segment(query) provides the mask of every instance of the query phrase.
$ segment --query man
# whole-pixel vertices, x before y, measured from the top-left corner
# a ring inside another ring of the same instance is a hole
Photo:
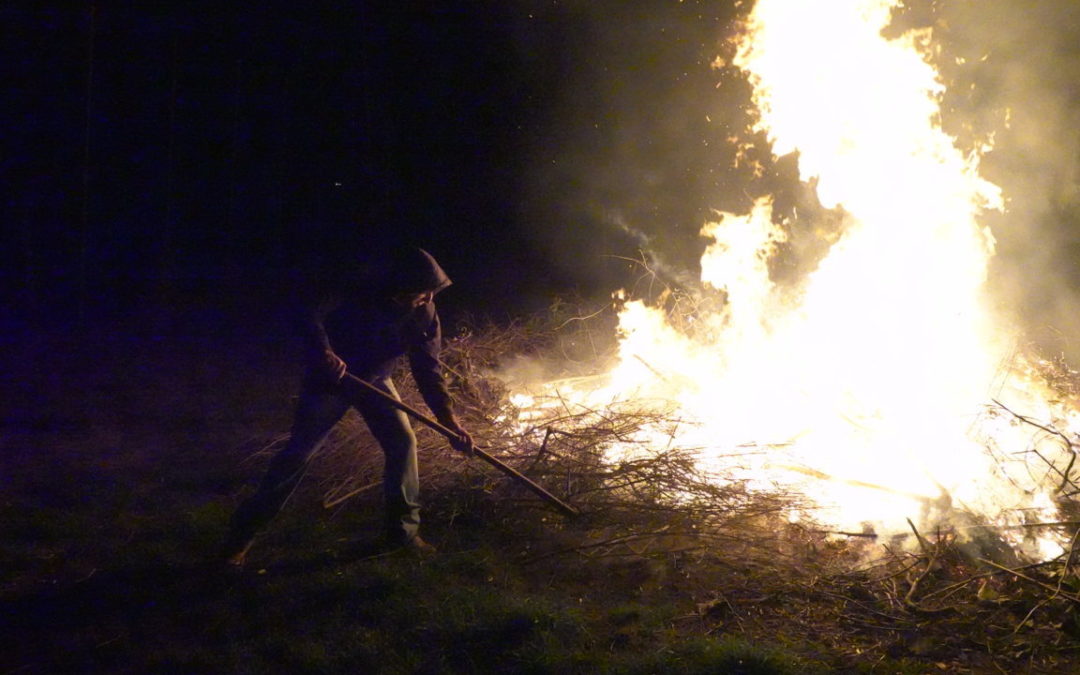
[[[289,441],[273,458],[257,492],[240,505],[233,517],[224,552],[228,565],[242,566],[255,537],[281,509],[302,478],[307,461],[351,405],[357,409],[384,452],[385,537],[390,547],[403,547],[420,554],[433,554],[434,548],[419,538],[419,488],[416,438],[405,414],[377,395],[369,392],[346,394],[339,383],[347,371],[398,399],[391,375],[398,358],[407,355],[411,371],[423,399],[441,424],[460,435],[452,444],[458,450],[471,454],[474,442],[455,417],[438,358],[441,345],[441,328],[433,297],[452,283],[433,257],[422,249],[410,248],[395,257],[387,273],[375,281],[340,280],[305,319],[304,328],[308,365]]]

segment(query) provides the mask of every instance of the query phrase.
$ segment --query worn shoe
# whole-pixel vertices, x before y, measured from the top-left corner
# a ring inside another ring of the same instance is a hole
[[[385,554],[393,554],[402,553],[424,558],[434,556],[437,552],[437,548],[426,542],[418,535],[407,539],[396,536],[388,536],[382,539],[381,548]]]
[[[403,544],[402,548],[414,555],[421,557],[431,557],[437,554],[437,548],[423,540],[419,535],[413,537]]]

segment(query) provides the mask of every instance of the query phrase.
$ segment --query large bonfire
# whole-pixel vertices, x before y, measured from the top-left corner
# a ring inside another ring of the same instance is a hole
[[[709,244],[701,261],[703,286],[724,298],[717,310],[673,317],[665,308],[633,299],[620,301],[618,362],[602,375],[523,388],[514,395],[523,427],[543,431],[545,415],[645,406],[664,412],[662,425],[644,427],[607,445],[605,456],[614,463],[679,446],[692,449],[698,468],[722,481],[737,481],[756,490],[798,490],[813,507],[793,514],[843,530],[887,534],[944,526],[958,530],[987,523],[1020,534],[1009,542],[1040,558],[1061,553],[1060,542],[1017,525],[1056,518],[1055,500],[1071,466],[1075,411],[1057,402],[1016,349],[1016,332],[994,315],[984,289],[995,239],[978,220],[986,210],[1002,208],[1001,190],[979,176],[979,152],[963,152],[939,124],[943,86],[928,56],[932,34],[922,29],[891,39],[884,37],[896,0],[834,0],[824,3],[758,0],[738,43],[734,62],[750,79],[761,121],[777,155],[796,152],[802,179],[814,183],[821,204],[842,216],[843,228],[823,259],[797,283],[775,284],[768,264],[789,230],[764,198],[746,215],[722,213],[700,232]]]

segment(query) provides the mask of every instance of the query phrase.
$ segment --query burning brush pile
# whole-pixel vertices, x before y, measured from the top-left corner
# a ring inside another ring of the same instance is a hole
[[[1033,479],[1052,486],[1053,508],[1017,512],[998,522],[945,494],[924,496],[807,467],[767,469],[790,448],[778,443],[743,443],[718,456],[716,446],[691,442],[710,421],[691,417],[667,399],[611,397],[587,404],[581,395],[609,384],[620,353],[617,306],[589,312],[571,304],[557,304],[548,315],[506,326],[486,325],[463,328],[443,353],[462,419],[482,447],[582,512],[569,519],[506,476],[451,450],[443,438],[417,423],[421,444],[421,476],[429,520],[445,540],[455,528],[506,546],[508,556],[527,569],[583,564],[606,570],[644,565],[646,579],[661,579],[668,590],[684,594],[692,613],[680,619],[705,630],[721,629],[820,642],[858,662],[871,653],[975,664],[986,658],[1031,658],[1046,665],[1064,660],[1080,638],[1080,551],[1077,547],[1080,469],[1047,454],[1045,443],[1072,453],[1072,435],[1053,420],[1029,418],[996,402],[988,402],[981,415],[1027,438],[1026,444],[1006,449],[990,442],[981,448],[987,463],[1003,476],[1015,475],[1017,464]],[[382,457],[359,417],[351,413],[324,448],[310,475],[328,509],[379,507]],[[865,520],[855,529],[836,522],[836,504],[810,493],[809,484],[818,484],[817,494],[859,492],[872,514],[875,499],[914,505],[897,523]],[[1080,377],[1059,362],[1044,361],[1031,371],[1065,389],[1080,387]],[[694,304],[665,298],[669,322],[691,326]],[[409,405],[423,406],[411,387],[400,387]],[[665,373],[645,368],[661,383]]]
[[[1030,418],[991,400],[981,414],[1027,438],[1026,444],[1006,449],[990,442],[982,447],[987,463],[1004,476],[1015,475],[1018,463],[1033,479],[1052,486],[1053,510],[1021,511],[997,522],[946,495],[899,495],[914,508],[899,515],[900,523],[864,521],[857,529],[836,522],[836,504],[809,494],[808,484],[861,494],[867,504],[896,501],[900,488],[832,475],[808,467],[769,469],[790,448],[778,443],[742,443],[719,456],[716,446],[690,442],[710,421],[693,418],[665,398],[611,397],[587,404],[581,391],[596,393],[609,383],[623,343],[617,340],[618,305],[591,311],[560,303],[549,314],[515,324],[464,327],[443,352],[461,417],[482,447],[582,512],[569,519],[506,476],[451,450],[442,437],[416,423],[421,442],[421,476],[429,521],[444,541],[455,536],[501,542],[509,558],[530,571],[549,565],[621,570],[640,564],[646,581],[660,579],[667,590],[687,596],[689,629],[726,630],[820,642],[858,662],[870,653],[915,657],[953,664],[988,658],[1031,658],[1046,665],[1064,660],[1080,638],[1080,551],[1077,547],[1080,469],[1046,454],[1045,443],[1072,451],[1072,435],[1053,420]],[[382,456],[359,417],[350,412],[312,465],[309,486],[321,491],[325,508],[378,511]],[[1059,362],[1044,361],[1030,371],[1066,390],[1080,388],[1080,377]],[[690,326],[698,305],[663,294],[669,323]],[[413,387],[400,387],[408,404],[423,406]],[[668,376],[646,368],[661,383]]]

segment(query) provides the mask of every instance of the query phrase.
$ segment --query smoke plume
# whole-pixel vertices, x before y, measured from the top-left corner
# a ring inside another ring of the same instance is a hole
[[[1019,320],[1040,347],[1065,354],[1075,366],[1080,359],[1080,300],[1077,290],[1080,279],[1080,186],[1077,174],[1080,107],[1080,6],[1067,0],[1028,3],[956,1],[939,3],[935,34],[941,46],[941,67],[949,92],[945,98],[944,123],[962,142],[992,141],[993,149],[982,161],[982,174],[1002,187],[1006,202],[1005,212],[988,218],[998,244],[991,285],[1001,303],[1001,310]]]

